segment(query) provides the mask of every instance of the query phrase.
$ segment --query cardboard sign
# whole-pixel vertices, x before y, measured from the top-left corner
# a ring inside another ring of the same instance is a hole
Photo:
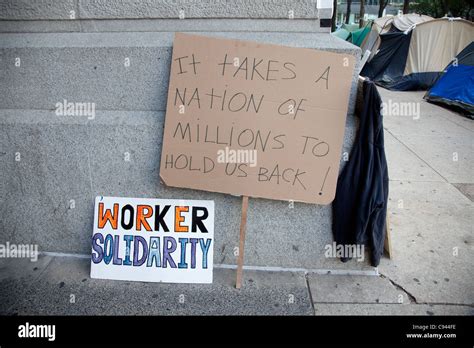
[[[213,261],[214,212],[214,201],[152,199],[107,197],[96,197],[92,243],[91,278],[176,283],[212,283]]]
[[[256,197],[324,204],[330,203],[334,199],[355,57],[330,52],[213,38],[177,33],[174,42],[160,170],[161,179],[166,185]]]

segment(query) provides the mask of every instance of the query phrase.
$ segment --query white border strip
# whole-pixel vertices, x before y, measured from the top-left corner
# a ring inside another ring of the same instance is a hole
[[[328,269],[316,269],[294,268],[275,267],[269,266],[243,266],[243,269],[248,270],[258,271],[277,272],[301,272],[310,274],[327,275],[358,275],[375,276],[379,276],[377,267],[372,270],[350,270]],[[215,264],[213,268],[230,269],[235,269],[238,267],[236,265],[222,264]]]
[[[82,254],[71,253],[53,252],[46,252],[42,251],[44,252],[39,252],[40,256],[41,255],[56,257],[69,257],[73,258],[90,259],[91,257],[90,255]]]
[[[378,269],[373,267],[373,270],[350,270],[328,269],[317,269],[295,268],[276,267],[270,266],[243,266],[243,269],[253,271],[280,272],[293,272],[298,273],[298,272],[311,274],[324,275],[352,275],[375,276],[379,276]],[[85,259],[90,259],[91,255],[70,253],[52,252],[41,252],[38,254],[42,255],[56,257],[67,257]],[[235,269],[238,267],[236,265],[226,264],[214,264],[214,268],[219,269]]]
[[[317,5],[316,5],[318,9],[333,9],[333,1],[331,0],[317,0]]]

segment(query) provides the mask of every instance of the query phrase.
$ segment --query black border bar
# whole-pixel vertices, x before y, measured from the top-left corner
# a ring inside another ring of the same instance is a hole
[[[55,345],[79,344],[84,345],[133,344],[207,344],[239,344],[244,343],[265,344],[284,343],[293,345],[307,342],[315,344],[350,344],[370,344],[385,345],[389,344],[442,345],[456,346],[461,344],[471,347],[474,341],[472,316],[354,316],[276,317],[264,316],[246,317],[230,316],[224,317],[214,316],[210,317],[198,316],[163,316],[159,317],[149,316],[87,316],[4,316],[0,318],[0,344],[2,348],[19,345]],[[27,323],[35,325],[55,325],[55,340],[51,342],[46,338],[18,338],[19,326]],[[453,334],[457,337],[435,338],[429,334]],[[428,334],[424,337],[408,339],[407,334]]]

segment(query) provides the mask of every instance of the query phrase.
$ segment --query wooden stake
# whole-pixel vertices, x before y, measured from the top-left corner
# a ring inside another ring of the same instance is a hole
[[[242,283],[243,266],[244,256],[245,236],[246,232],[247,215],[248,203],[248,196],[242,196],[242,205],[241,216],[239,244],[239,250],[237,266],[236,283],[236,288],[240,290]]]
[[[391,233],[390,231],[389,216],[387,212],[386,223],[386,233],[384,243],[384,250],[385,250],[387,254],[389,259],[392,259],[393,253],[392,254],[391,239]]]

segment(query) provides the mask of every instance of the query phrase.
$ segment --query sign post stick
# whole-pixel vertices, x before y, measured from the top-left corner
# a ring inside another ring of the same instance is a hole
[[[236,288],[240,290],[242,283],[242,277],[243,269],[244,253],[245,239],[247,219],[248,200],[248,196],[242,196],[241,224],[240,225],[239,249],[238,258],[237,268],[236,281]]]
[[[390,229],[389,216],[387,212],[386,223],[386,233],[384,243],[384,250],[385,250],[387,254],[389,259],[392,259],[393,256],[391,244],[391,233]]]

